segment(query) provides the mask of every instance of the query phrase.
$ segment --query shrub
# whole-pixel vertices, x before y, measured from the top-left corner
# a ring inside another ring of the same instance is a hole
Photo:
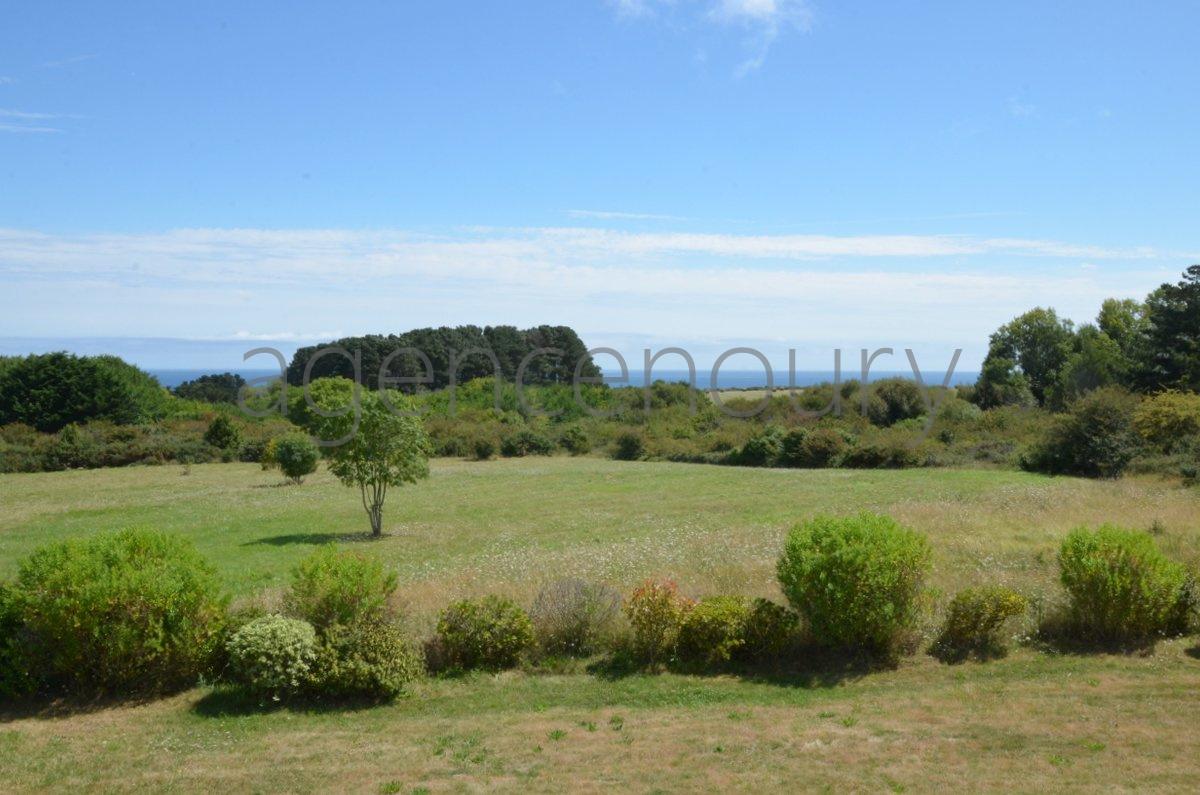
[[[478,438],[473,443],[472,448],[475,459],[482,461],[490,460],[495,454],[496,445],[491,438]]]
[[[721,666],[729,663],[745,644],[745,627],[751,611],[748,602],[742,597],[725,595],[704,598],[684,614],[679,626],[677,652],[680,659],[685,662],[707,667]]]
[[[1094,530],[1081,527],[1072,531],[1063,542],[1058,556],[1061,581],[1068,594],[1071,629],[1083,640],[1107,643],[1139,643],[1179,630],[1186,624],[1189,598],[1189,582],[1185,567],[1166,558],[1156,546],[1151,535],[1106,525]]]
[[[691,601],[680,596],[676,584],[670,581],[656,582],[648,580],[635,589],[623,607],[632,628],[632,651],[640,661],[651,664],[665,662],[673,656],[681,622],[692,605]]]
[[[981,659],[1003,656],[1007,651],[1002,631],[1006,622],[1025,613],[1029,604],[1023,596],[1008,588],[999,585],[965,589],[958,593],[950,603],[945,620],[932,649],[934,655],[947,662],[959,661],[973,655]]]
[[[865,513],[850,517],[819,516],[792,528],[777,568],[782,590],[794,608],[805,617],[815,638],[826,645],[893,655],[917,618],[917,602],[929,564],[929,547],[924,537],[881,515]]]
[[[1141,436],[1165,452],[1171,452],[1181,443],[1192,437],[1200,436],[1200,394],[1174,391],[1166,391],[1145,400],[1138,405],[1133,414],[1133,426]]]
[[[752,662],[763,662],[779,658],[793,641],[798,623],[798,616],[793,611],[765,599],[757,598],[751,604],[744,628],[744,643],[740,652],[741,657]]]
[[[872,424],[885,427],[904,420],[922,416],[926,412],[925,397],[922,393],[922,389],[915,381],[903,378],[890,378],[878,381],[870,385],[871,398],[868,403],[867,415]]]
[[[574,579],[565,579],[553,582],[542,588],[535,599],[530,614],[537,639],[543,651],[550,654],[586,656],[595,652],[614,636],[621,611],[621,599],[619,594],[607,586]]]
[[[832,467],[838,464],[847,447],[847,443],[843,435],[837,430],[830,428],[817,428],[807,435],[801,445],[802,456],[798,465],[803,467],[818,468]]]
[[[23,610],[18,593],[12,588],[0,582],[0,699],[15,698],[29,694],[35,686],[26,649],[28,640],[25,628]]]
[[[591,441],[584,430],[577,425],[569,425],[562,433],[559,439],[559,442],[563,449],[574,455],[582,455],[591,451]]]
[[[494,670],[512,667],[534,644],[533,626],[526,612],[508,598],[490,595],[478,600],[463,600],[450,605],[441,615],[437,624],[437,635],[447,662],[452,667],[463,669],[480,668]]]
[[[640,459],[644,454],[644,441],[642,436],[635,432],[627,431],[617,435],[613,456],[617,460],[631,461]]]
[[[274,440],[273,451],[273,460],[277,463],[284,475],[297,484],[301,483],[304,477],[316,470],[319,458],[318,446],[306,435],[299,432],[285,435]]]
[[[232,635],[227,644],[230,675],[233,680],[255,695],[278,700],[295,695],[311,687],[315,680],[317,668],[318,644],[315,629],[308,622],[279,615],[267,615],[251,621]]]
[[[1138,439],[1132,428],[1132,413],[1136,399],[1122,390],[1115,388],[1102,388],[1094,391],[1075,402],[1067,415],[1061,416],[1039,441],[1022,458],[1022,466],[1027,469],[1055,474],[1073,474],[1091,477],[1118,477],[1138,450]]]
[[[311,623],[320,632],[334,625],[350,625],[360,622],[381,621],[387,616],[388,600],[397,588],[397,575],[386,570],[380,562],[357,553],[338,550],[333,544],[320,547],[297,565],[293,571],[291,585],[283,600],[287,613]]]
[[[554,449],[554,445],[546,436],[529,429],[523,429],[514,434],[503,439],[501,443],[501,454],[507,457],[521,457],[527,455],[550,455]]]
[[[736,455],[731,457],[733,463],[746,466],[771,466],[775,464],[781,453],[783,435],[774,427],[769,427],[761,433],[752,437],[743,445]]]
[[[210,423],[204,435],[205,442],[220,450],[233,450],[239,447],[241,440],[241,432],[226,415],[219,414]]]
[[[90,694],[127,694],[164,691],[191,685],[209,666],[221,635],[226,603],[220,593],[216,574],[187,540],[160,532],[128,530],[47,545],[33,553],[20,567],[16,587],[35,671],[48,687]]]
[[[316,687],[322,695],[391,700],[403,694],[424,672],[424,662],[419,652],[398,625],[376,621],[366,621],[347,626],[334,626],[325,631],[320,648]]]
[[[806,456],[804,447],[810,431],[802,427],[788,429],[781,439],[778,457],[778,462],[781,466],[792,467],[800,467],[806,465]]]
[[[905,438],[887,438],[882,440],[864,441],[857,444],[845,453],[842,458],[842,466],[861,469],[886,468],[910,468],[919,466],[923,463],[921,454]]]

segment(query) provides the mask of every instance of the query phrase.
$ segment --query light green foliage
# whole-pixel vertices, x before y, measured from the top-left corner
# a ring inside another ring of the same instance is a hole
[[[1109,643],[1140,643],[1183,629],[1186,625],[1191,604],[1188,574],[1183,566],[1169,559],[1158,549],[1150,535],[1105,524],[1094,530],[1082,527],[1072,531],[1063,542],[1058,555],[1061,581],[1068,594],[1072,629],[1081,639]]]
[[[647,664],[657,664],[669,661],[674,654],[680,626],[686,613],[692,608],[693,602],[681,596],[675,583],[671,581],[659,582],[648,580],[632,592],[623,609],[633,631],[632,650],[637,659]]]
[[[584,656],[597,652],[618,633],[621,611],[621,599],[619,593],[606,585],[575,579],[565,579],[551,582],[542,588],[535,599],[530,613],[539,645],[546,654]]]
[[[749,601],[740,596],[722,595],[702,599],[683,615],[679,628],[677,647],[677,654],[682,662],[706,667],[718,667],[729,663],[741,650],[745,644],[745,632],[750,613]]]
[[[533,626],[528,615],[512,600],[494,595],[489,595],[477,600],[462,600],[451,605],[442,612],[437,624],[437,635],[447,664],[451,667],[465,670],[477,668],[498,670],[514,666],[535,643]]]
[[[292,433],[271,440],[270,445],[271,459],[289,479],[296,483],[302,482],[303,478],[316,470],[319,459],[319,449],[306,434]]]
[[[1155,445],[1164,452],[1170,452],[1189,443],[1200,434],[1200,394],[1168,390],[1142,401],[1133,411],[1133,426],[1142,438]]]
[[[428,476],[428,441],[420,419],[404,413],[413,411],[412,401],[398,392],[388,390],[383,397],[373,391],[360,390],[358,394],[358,411],[353,409],[354,384],[340,377],[314,381],[310,386],[313,399],[319,408],[328,413],[349,412],[340,416],[322,416],[314,412],[308,419],[320,438],[328,442],[341,441],[332,451],[328,469],[345,484],[359,487],[364,508],[369,516],[372,536],[382,535],[382,513],[388,489],[417,481]]]
[[[912,628],[917,618],[918,598],[929,568],[930,550],[924,537],[885,516],[865,513],[846,517],[819,516],[795,526],[790,533],[777,567],[781,588],[794,608],[805,617],[816,640],[830,646],[887,654],[896,653],[905,633]]]
[[[192,685],[211,663],[225,619],[225,604],[212,567],[200,557],[190,542],[176,535],[150,531],[127,530],[51,544],[36,551],[21,565],[15,588],[21,609],[33,675],[50,688],[88,694],[129,694],[164,691]]]
[[[424,672],[423,657],[398,625],[380,621],[360,621],[347,626],[337,625],[323,633],[318,658],[316,688],[323,695],[335,697],[352,697],[391,700],[403,695]]]
[[[317,673],[318,651],[317,635],[312,625],[305,621],[277,615],[267,615],[249,622],[232,635],[227,644],[227,652],[231,678],[247,690],[259,696],[278,700],[296,695],[312,687]]]
[[[948,608],[946,617],[932,650],[935,655],[948,662],[960,661],[972,655],[982,659],[1003,656],[1007,651],[1002,631],[1008,621],[1025,613],[1029,602],[1020,594],[1003,586],[985,586],[966,589],[955,595]]]
[[[361,622],[377,622],[387,617],[389,599],[397,587],[397,574],[386,569],[378,559],[354,552],[340,550],[331,544],[320,546],[293,569],[291,585],[283,600],[288,613],[308,621],[321,632],[334,625],[349,625]]]

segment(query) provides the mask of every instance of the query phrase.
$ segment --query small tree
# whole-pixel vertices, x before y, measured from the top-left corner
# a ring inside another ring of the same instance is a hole
[[[280,437],[273,442],[272,459],[280,468],[284,475],[297,484],[301,483],[304,477],[316,470],[319,458],[319,449],[306,434],[294,433]]]
[[[224,414],[219,414],[213,419],[204,435],[204,440],[212,446],[222,450],[233,450],[241,443],[241,431]]]
[[[354,385],[346,379],[333,378],[316,381],[309,385],[314,401],[324,413],[347,412],[341,416],[314,416],[312,423],[321,439],[328,441],[346,440],[332,449],[328,469],[346,485],[359,487],[363,506],[369,517],[373,537],[382,536],[382,511],[389,487],[412,483],[428,475],[428,441],[419,418],[409,415],[413,407],[412,401],[401,393],[389,390],[384,393],[386,400],[376,391],[359,390],[357,411],[352,406]]]

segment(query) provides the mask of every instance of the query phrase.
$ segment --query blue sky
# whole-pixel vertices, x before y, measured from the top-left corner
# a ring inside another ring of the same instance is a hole
[[[1051,305],[1082,322],[1107,295],[1140,296],[1200,258],[1200,65],[1200,8],[1194,3],[841,3],[786,0],[584,0],[568,3],[36,3],[7,7],[0,41],[0,338],[175,337],[194,339],[299,339],[454,323],[570,323],[596,346],[760,344],[776,360],[797,346],[804,366],[826,366],[831,347],[911,346],[936,358],[962,346],[965,366],[976,365],[995,326],[1034,304]]]

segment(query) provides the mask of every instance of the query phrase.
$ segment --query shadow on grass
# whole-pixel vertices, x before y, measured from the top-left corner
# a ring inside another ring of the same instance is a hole
[[[1190,648],[1185,651],[1185,654],[1194,659],[1200,660],[1200,645]]]
[[[192,712],[202,717],[217,718],[270,714],[284,711],[309,714],[351,713],[376,707],[388,702],[364,698],[339,698],[335,700],[323,700],[299,697],[281,701],[264,700],[235,687],[223,686],[214,689],[199,699],[192,707]]]
[[[692,676],[731,676],[750,682],[805,689],[834,686],[858,680],[872,673],[895,668],[896,664],[894,660],[866,655],[855,655],[822,649],[806,648],[795,655],[796,661],[770,664],[736,663],[716,668],[691,665],[646,666],[623,654],[614,654],[587,665],[587,672],[599,678],[614,681],[625,677],[661,671]]]
[[[378,537],[365,532],[360,533],[301,533],[287,534],[267,537],[245,542],[240,546],[284,546],[301,544],[308,545],[318,545],[330,543],[352,543],[377,541],[388,537],[388,533]]]

